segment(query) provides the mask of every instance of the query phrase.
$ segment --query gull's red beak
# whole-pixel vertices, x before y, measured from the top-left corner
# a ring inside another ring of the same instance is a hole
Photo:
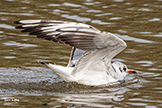
[[[133,70],[129,70],[128,72],[129,74],[133,74],[137,73],[137,72]]]

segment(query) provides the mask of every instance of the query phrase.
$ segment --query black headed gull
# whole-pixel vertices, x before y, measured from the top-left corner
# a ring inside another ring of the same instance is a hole
[[[37,35],[38,38],[42,38],[48,40],[58,43],[72,46],[73,47],[69,61],[67,67],[58,65],[51,64],[46,62],[40,61],[40,63],[45,65],[52,69],[55,72],[64,80],[68,82],[76,82],[80,84],[95,86],[96,86],[113,83],[122,80],[124,80],[124,77],[129,73],[136,73],[135,71],[131,70],[128,69],[126,65],[120,62],[115,62],[111,64],[111,59],[127,47],[126,43],[121,39],[112,33],[101,31],[97,29],[92,26],[86,24],[73,22],[54,20],[20,20],[13,23],[18,24],[23,24],[20,26],[15,27],[19,29],[24,29],[20,32],[29,32],[30,35]]]

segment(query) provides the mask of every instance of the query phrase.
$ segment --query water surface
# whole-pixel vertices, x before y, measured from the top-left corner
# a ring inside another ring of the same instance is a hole
[[[100,1],[96,0],[82,0],[68,1],[64,0],[56,1],[52,0],[48,1],[40,0],[1,0],[0,3],[0,78],[0,107],[45,107],[88,107],[107,107],[105,108],[114,107],[127,107],[129,108],[134,107],[155,108],[162,107],[162,58],[161,60],[162,54],[162,19],[161,15],[162,7],[162,0],[143,0],[139,1],[125,0],[104,0]],[[131,69],[137,70],[138,74],[136,75],[128,75],[125,82],[121,85],[109,87],[90,87],[73,83],[66,83],[56,74],[51,70],[37,62],[39,60],[43,60],[65,66],[67,64],[70,53],[71,47],[57,44],[52,42],[36,38],[34,36],[30,36],[26,33],[21,33],[13,27],[17,26],[13,22],[21,19],[51,19],[71,21],[79,22],[89,24],[101,30],[111,32],[115,34],[126,41],[128,47],[114,58],[113,61],[120,61],[126,64]]]

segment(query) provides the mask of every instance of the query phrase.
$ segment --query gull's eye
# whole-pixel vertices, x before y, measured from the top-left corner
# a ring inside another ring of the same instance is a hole
[[[124,67],[123,70],[126,71],[126,67]]]

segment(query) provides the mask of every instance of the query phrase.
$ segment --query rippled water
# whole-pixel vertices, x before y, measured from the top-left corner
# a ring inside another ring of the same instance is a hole
[[[138,1],[132,0],[81,0],[69,1],[63,0],[57,1],[51,0],[47,1],[41,0],[1,0],[0,3],[0,78],[0,107],[6,106],[10,107],[14,106],[19,107],[97,107],[107,107],[105,108],[114,107],[127,107],[129,108],[136,107],[155,108],[162,107],[162,58],[162,19],[161,15],[162,9],[162,0],[142,0]],[[17,30],[15,30],[13,22],[22,19],[53,19],[71,21],[86,23],[104,31],[108,31],[113,33],[125,40],[128,46],[125,50],[115,57],[112,61],[122,61],[131,69],[137,70],[138,74],[136,75],[130,75],[126,77],[126,81],[121,85],[109,87],[90,87],[81,85],[74,83],[66,83],[56,74],[51,70],[37,63],[37,60],[43,60],[62,65],[66,65],[70,54],[71,47],[60,45],[44,40],[36,38],[25,33],[21,33]]]

